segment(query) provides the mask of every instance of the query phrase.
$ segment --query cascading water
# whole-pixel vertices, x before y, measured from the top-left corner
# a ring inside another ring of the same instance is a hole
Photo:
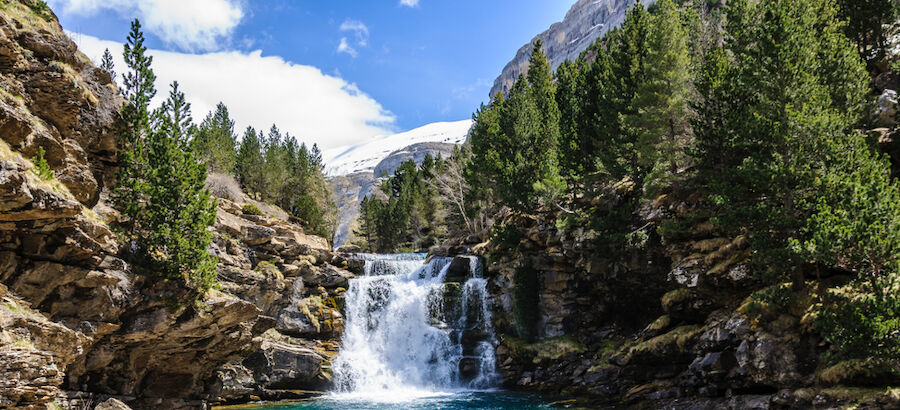
[[[495,380],[494,337],[485,279],[481,278],[481,265],[477,258],[471,258],[467,278],[448,278],[466,280],[463,284],[446,281],[453,258],[434,257],[426,263],[423,254],[403,254],[399,255],[359,255],[365,262],[365,276],[351,280],[345,301],[345,328],[341,350],[333,365],[337,393],[397,399],[463,389],[484,389],[492,386]]]

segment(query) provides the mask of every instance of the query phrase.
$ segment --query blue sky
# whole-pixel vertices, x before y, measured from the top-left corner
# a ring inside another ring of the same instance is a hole
[[[332,124],[362,121],[369,126],[342,129],[339,136],[330,136],[326,124],[307,128],[285,117],[288,129],[304,138],[328,147],[368,138],[383,131],[403,131],[436,121],[452,121],[469,118],[480,102],[485,101],[493,80],[521,46],[562,17],[574,1],[564,0],[316,0],[50,0],[64,28],[71,33],[88,56],[96,59],[102,47],[111,47],[117,55],[121,49],[110,41],[123,42],[131,17],[143,18],[150,48],[161,51],[157,72],[164,79],[178,79],[187,91],[196,91],[195,117],[203,117],[199,110],[213,105],[214,91],[190,84],[193,78],[203,79],[202,74],[189,72],[213,64],[212,70],[233,70],[227,58],[193,64],[178,61],[196,62],[204,55],[248,57],[245,64],[252,66],[256,60],[274,56],[285,68],[318,68],[322,82],[344,81],[334,86],[350,95],[333,97],[347,104],[297,104],[297,110],[322,110]],[[263,89],[285,83],[298,83],[295,94],[320,88],[315,74],[295,76],[273,64],[271,72],[248,67],[237,71],[247,77],[282,75],[278,82],[267,84],[245,83],[238,73],[221,81],[221,87],[243,88],[242,93],[222,90],[227,105],[241,106],[241,99],[257,99],[257,105],[272,105],[291,98],[284,95],[269,96]],[[240,125],[269,126],[258,122],[271,119],[248,108],[232,110]],[[345,120],[333,112],[360,110]],[[299,98],[316,99],[320,90]],[[246,94],[251,87],[260,94]],[[288,109],[281,116],[293,116]]]

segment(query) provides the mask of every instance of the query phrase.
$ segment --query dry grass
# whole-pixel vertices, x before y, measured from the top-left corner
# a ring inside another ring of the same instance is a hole
[[[232,176],[218,173],[210,173],[207,178],[206,185],[212,195],[219,198],[227,199],[233,202],[239,203],[244,201],[244,195],[239,184]]]

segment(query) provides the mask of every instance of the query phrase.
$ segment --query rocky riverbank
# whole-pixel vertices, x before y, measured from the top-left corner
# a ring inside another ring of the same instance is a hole
[[[654,408],[881,408],[900,408],[900,390],[891,387],[900,383],[900,363],[874,358],[864,361],[826,362],[821,359],[826,348],[812,327],[812,318],[817,312],[817,296],[827,287],[850,280],[846,272],[823,272],[800,291],[792,291],[790,283],[759,289],[748,274],[746,242],[743,237],[723,237],[706,221],[698,221],[686,236],[664,240],[655,229],[673,215],[684,215],[702,206],[690,192],[671,192],[637,210],[632,224],[648,234],[644,242],[627,252],[612,255],[597,247],[598,232],[585,229],[562,231],[548,217],[510,214],[500,223],[517,228],[503,243],[495,240],[479,244],[449,244],[440,253],[473,253],[484,257],[494,303],[494,322],[501,342],[496,355],[505,388],[587,398],[585,404]],[[538,307],[516,306],[521,297],[517,292],[523,271],[535,273]],[[531,308],[536,316],[536,341],[529,343],[517,337],[516,319]],[[616,186],[615,201],[597,206],[626,206],[631,194],[627,182]]]

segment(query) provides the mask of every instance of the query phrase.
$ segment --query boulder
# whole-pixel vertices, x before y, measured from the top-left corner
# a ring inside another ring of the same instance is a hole
[[[303,347],[268,340],[263,342],[260,350],[254,353],[244,360],[242,364],[253,373],[256,382],[265,389],[303,390],[311,390],[319,388],[328,381],[322,371],[323,357],[314,351]]]
[[[336,252],[346,254],[353,254],[360,253],[363,251],[362,250],[359,246],[355,245],[343,245],[338,248]]]
[[[257,246],[265,244],[271,241],[275,237],[276,233],[274,229],[267,227],[255,225],[241,226],[241,240],[248,245]]]
[[[876,109],[876,114],[878,117],[880,125],[887,127],[890,127],[897,124],[896,119],[898,99],[897,93],[895,90],[885,89],[879,97],[878,100],[878,105]]]
[[[470,278],[480,274],[480,272],[473,272],[473,267],[480,266],[477,256],[455,256],[451,262],[446,275],[449,278]]]
[[[349,283],[349,279],[353,279],[354,275],[346,270],[340,269],[330,265],[324,265],[320,267],[312,266],[304,266],[302,272],[302,278],[305,283],[311,286],[322,286],[326,288],[347,287]]]
[[[131,410],[131,408],[119,400],[114,398],[111,398],[103,402],[102,402],[95,407],[94,410]]]
[[[281,333],[293,336],[319,338],[326,338],[343,331],[343,316],[337,309],[337,302],[332,298],[324,298],[319,295],[312,295],[299,300],[295,298],[293,303],[279,313],[276,330]]]

